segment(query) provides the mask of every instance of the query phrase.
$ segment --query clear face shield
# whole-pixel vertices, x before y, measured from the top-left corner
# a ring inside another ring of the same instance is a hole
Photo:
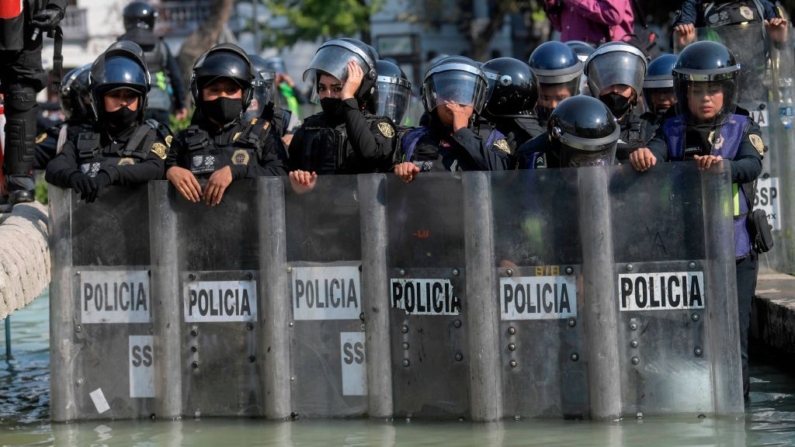
[[[411,93],[408,81],[400,78],[384,77],[378,76],[377,88],[373,99],[375,106],[375,115],[388,117],[396,124],[401,124],[405,117],[409,104]]]
[[[621,129],[617,125],[615,129],[610,135],[599,138],[584,138],[569,134],[563,134],[558,126],[551,129],[551,135],[560,145],[560,153],[561,165],[571,167],[604,166],[610,166],[614,164],[617,145],[620,135]]]
[[[375,65],[373,60],[368,62],[369,57],[359,48],[347,42],[334,41],[334,44],[323,46],[319,49],[303,74],[303,80],[308,81],[314,78],[314,86],[311,100],[316,103],[320,103],[317,92],[320,79],[323,74],[327,74],[338,80],[343,86],[347,79],[348,73],[347,65],[349,60],[354,60],[362,70],[365,76],[372,70]]]
[[[257,73],[257,77],[253,92],[252,100],[249,106],[243,115],[245,120],[250,121],[251,119],[261,117],[266,106],[271,102],[273,83],[275,76],[275,72],[268,72],[262,71]]]
[[[424,100],[426,107],[426,111],[430,113],[440,105],[451,103],[467,106],[472,106],[476,113],[480,113],[485,102],[487,83],[480,74],[473,72],[452,69],[445,71],[440,71],[428,75],[423,85]]]
[[[720,125],[728,120],[736,110],[738,93],[735,78],[719,80],[701,81],[680,78],[674,80],[674,89],[676,96],[675,110],[678,116],[686,116],[691,123]]]
[[[601,53],[597,50],[591,57],[586,68],[586,73],[591,95],[598,98],[603,90],[609,86],[618,84],[627,85],[633,88],[635,92],[641,92],[647,65],[646,60],[641,51],[631,47],[635,52],[620,50]]]

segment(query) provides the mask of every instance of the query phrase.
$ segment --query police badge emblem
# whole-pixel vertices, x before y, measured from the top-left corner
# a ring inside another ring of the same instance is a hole
[[[390,138],[394,137],[395,135],[395,131],[394,129],[389,123],[385,122],[380,122],[377,126],[379,130],[385,137]]]
[[[510,148],[507,142],[504,138],[499,138],[494,144],[497,148],[503,151],[503,152],[510,153]]]
[[[125,157],[125,158],[120,159],[117,165],[120,166],[134,165],[135,163],[135,161],[133,159],[129,157]]]
[[[203,161],[203,156],[199,155],[195,155],[197,156],[193,156],[191,162],[193,167],[196,168],[200,167],[202,165]]]
[[[762,139],[757,135],[753,134],[749,134],[749,139],[754,148],[755,148],[760,155],[761,156],[765,155],[764,154],[764,143]]]
[[[36,144],[40,144],[47,139],[47,134],[46,132],[41,134],[36,138],[35,143]]]
[[[169,136],[166,136],[165,141],[166,145],[170,148],[173,138],[170,134]]]
[[[243,149],[239,149],[234,152],[232,156],[232,160],[233,164],[238,165],[247,165],[249,161],[249,155],[247,151]]]
[[[739,11],[742,17],[746,19],[747,20],[751,20],[754,18],[754,14],[752,9],[746,6],[742,6]]]
[[[166,146],[162,143],[157,142],[159,143],[154,143],[152,146],[152,150],[156,155],[162,159],[165,159],[166,157],[167,150]]]

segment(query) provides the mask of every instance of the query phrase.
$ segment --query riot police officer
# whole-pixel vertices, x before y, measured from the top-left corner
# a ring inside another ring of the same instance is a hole
[[[536,115],[542,128],[546,127],[547,121],[554,108],[565,99],[577,95],[579,90],[581,77],[583,73],[583,64],[573,50],[565,44],[557,41],[549,41],[538,46],[531,54],[528,63],[537,79],[539,86],[539,95],[536,107]]]
[[[406,75],[400,67],[389,61],[380,59],[376,61],[377,73],[377,87],[369,103],[368,107],[373,114],[386,117],[398,126],[404,121],[411,97],[411,85]]]
[[[671,108],[676,101],[676,97],[673,88],[673,76],[672,72],[678,56],[670,54],[664,54],[654,59],[649,65],[647,72],[643,82],[643,98],[647,111],[640,117],[656,129],[666,112]]]
[[[0,94],[4,96],[5,132],[5,153],[3,169],[5,176],[9,202],[13,204],[33,201],[35,197],[33,192],[35,185],[31,171],[33,166],[35,142],[37,133],[36,120],[38,113],[36,95],[47,84],[47,76],[43,70],[41,57],[43,34],[54,29],[63,17],[67,0],[50,0],[46,1],[3,1],[0,17],[0,83]]]
[[[304,73],[304,79],[314,76],[314,95],[318,98],[323,111],[308,118],[296,132],[289,147],[289,162],[292,180],[300,179],[301,184],[306,184],[314,175],[383,172],[390,169],[394,147],[395,125],[389,118],[372,115],[366,108],[367,102],[375,92],[377,79],[376,63],[377,57],[372,47],[355,39],[343,38],[328,41],[320,47]]]
[[[37,138],[35,152],[34,169],[44,170],[47,165],[60,151],[66,141],[75,139],[78,134],[91,128],[93,117],[88,81],[91,65],[87,65],[70,70],[64,77],[58,92],[60,107],[65,119],[63,123],[49,128]]]
[[[278,133],[269,121],[258,119],[243,121],[241,117],[250,104],[254,95],[255,71],[246,53],[238,46],[226,43],[217,45],[203,54],[194,64],[190,87],[192,96],[197,108],[189,127],[176,135],[172,149],[166,162],[166,176],[185,199],[196,203],[204,199],[206,204],[214,206],[219,204],[227,187],[235,180],[268,175],[285,175],[286,154]],[[204,191],[196,178],[207,178],[207,183]]]
[[[519,169],[531,169],[613,165],[615,161],[615,156],[621,131],[619,124],[608,107],[600,101],[592,97],[582,95],[563,100],[552,113],[548,125],[548,131],[523,145],[518,152]]]
[[[60,187],[69,187],[80,193],[82,198],[88,202],[95,200],[102,188],[112,185],[132,185],[162,178],[170,133],[165,126],[144,123],[147,95],[151,85],[142,50],[132,41],[117,41],[95,60],[90,69],[89,86],[91,94],[91,105],[95,121],[93,128],[81,132],[64,143],[62,151],[47,165],[46,181]]]
[[[158,13],[157,9],[147,2],[139,1],[133,1],[124,8],[122,13],[126,32],[118,40],[130,40],[135,42],[144,50],[147,66],[152,76],[152,87],[149,93],[147,119],[153,119],[169,126],[169,116],[174,111],[178,120],[187,116],[187,111],[185,103],[185,93],[182,82],[182,74],[177,61],[162,38],[153,33]]]
[[[729,164],[735,189],[734,212],[734,247],[735,251],[740,332],[741,340],[744,395],[748,396],[750,385],[748,371],[748,333],[752,299],[755,289],[758,265],[757,258],[747,227],[747,217],[752,207],[753,183],[762,171],[762,156],[764,149],[759,126],[750,119],[748,111],[737,107],[740,67],[730,50],[716,42],[704,41],[691,44],[681,52],[673,70],[674,85],[677,101],[674,107],[676,114],[665,121],[647,148],[642,148],[631,155],[630,162],[636,170],[645,171],[653,167],[658,160],[671,161],[696,160],[700,169],[707,169],[712,165],[725,162]]]
[[[486,98],[487,78],[476,62],[466,57],[457,56],[445,58],[426,73],[423,84],[423,102],[429,117],[429,126],[415,129],[404,136],[401,144],[402,162],[395,166],[394,172],[406,182],[412,181],[418,172],[466,171],[471,170],[505,170],[511,167],[510,149],[503,135],[487,124],[475,125],[478,115],[482,112]]]
[[[247,54],[255,72],[255,77],[254,92],[251,103],[244,113],[244,118],[247,122],[255,118],[259,118],[271,122],[273,128],[284,141],[286,134],[291,134],[289,127],[293,118],[291,112],[276,105],[273,100],[274,96],[274,85],[276,78],[276,73],[272,71],[266,60],[259,56],[254,54]]]
[[[585,74],[588,78],[588,85],[592,95],[606,104],[618,121],[622,131],[616,157],[620,161],[626,160],[631,152],[646,145],[653,135],[649,132],[646,124],[634,110],[638,104],[647,67],[647,60],[645,56],[638,48],[623,42],[610,42],[599,47],[587,60],[585,66]]]
[[[533,112],[538,99],[538,87],[536,79],[528,64],[517,59],[505,57],[490,60],[484,64],[482,68],[492,70],[497,74],[494,88],[488,99],[482,115],[490,122],[504,135],[513,154],[520,145],[544,132]]]

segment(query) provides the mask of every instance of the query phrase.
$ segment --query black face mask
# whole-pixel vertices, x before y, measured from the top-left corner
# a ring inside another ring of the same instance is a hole
[[[609,108],[614,117],[620,118],[626,114],[630,110],[631,106],[629,99],[615,92],[612,92],[605,95],[600,96],[600,100]]]
[[[219,124],[224,125],[232,122],[240,117],[242,111],[243,101],[239,98],[236,99],[223,97],[220,97],[211,101],[204,101],[201,106],[201,110],[204,116]]]
[[[122,130],[128,128],[135,122],[139,112],[131,110],[125,106],[114,112],[106,112],[105,114],[107,122],[111,127]]]
[[[320,104],[323,111],[325,115],[333,116],[337,113],[342,104],[342,100],[338,98],[324,98],[320,100]]]

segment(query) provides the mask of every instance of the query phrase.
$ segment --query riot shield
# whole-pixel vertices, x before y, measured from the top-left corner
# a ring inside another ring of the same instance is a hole
[[[395,175],[386,176],[386,218],[388,233],[388,262],[392,364],[393,378],[394,412],[396,416],[431,418],[469,418],[469,350],[467,332],[465,285],[466,279],[464,249],[464,211],[460,176],[449,174],[421,174],[413,183],[405,184]]]
[[[77,199],[70,189],[66,190],[50,186],[50,242],[53,270],[50,313],[52,419],[58,421],[81,419],[124,419],[148,417],[154,413],[155,382],[154,345],[152,333],[153,301],[150,292],[148,199],[146,187],[129,188],[113,187],[106,189],[96,202],[88,204]]]
[[[498,302],[500,318],[500,344],[504,412],[506,416],[588,418],[590,414],[584,328],[582,317],[583,290],[581,264],[582,258],[579,224],[579,192],[577,170],[552,169],[491,173],[491,196],[494,218],[494,249],[499,278]]]
[[[356,176],[320,176],[313,191],[303,194],[294,193],[285,178],[285,200],[287,251],[287,263],[284,267],[289,274],[290,301],[292,308],[290,335],[292,366],[291,378],[293,411],[303,417],[330,417],[359,416],[367,412],[367,384],[363,303],[361,280],[361,253],[358,185]]]

